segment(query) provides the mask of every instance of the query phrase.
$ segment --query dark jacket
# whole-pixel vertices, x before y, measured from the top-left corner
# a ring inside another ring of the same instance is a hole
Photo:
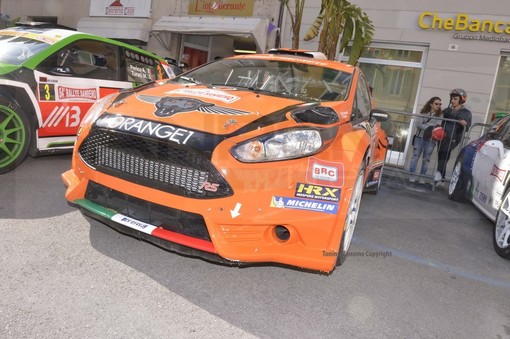
[[[472,113],[464,106],[458,110],[454,110],[451,106],[443,110],[443,117],[449,119],[460,120],[464,120],[467,122],[467,126],[465,127],[455,122],[451,121],[444,121],[443,128],[447,134],[447,139],[451,140],[453,143],[457,144],[461,141],[463,136],[463,132],[467,131],[471,125],[472,119]]]

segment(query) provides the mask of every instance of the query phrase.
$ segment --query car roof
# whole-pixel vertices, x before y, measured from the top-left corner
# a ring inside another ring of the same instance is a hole
[[[0,30],[0,34],[3,35],[24,36],[44,41],[50,45],[62,40],[73,35],[84,34],[76,31],[66,29],[56,28],[43,28],[28,26],[17,26]]]
[[[113,39],[74,30],[61,28],[54,28],[53,26],[35,25],[21,25],[19,26],[11,27],[3,29],[0,29],[0,35],[25,36],[25,37],[43,41],[51,45],[70,37],[77,36],[84,38],[90,38],[96,40],[100,40],[111,43],[145,54],[151,55],[160,59],[162,58],[149,51]]]
[[[319,59],[309,56],[310,55],[305,56],[298,54],[274,53],[269,54],[251,54],[239,55],[226,58],[224,59],[261,59],[279,61],[300,63],[335,69],[348,73],[353,73],[356,67],[349,64],[337,61],[319,58]]]

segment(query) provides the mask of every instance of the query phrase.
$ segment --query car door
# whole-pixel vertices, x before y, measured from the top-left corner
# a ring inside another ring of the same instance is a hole
[[[496,124],[494,129],[487,134],[487,139],[480,147],[477,151],[473,164],[473,178],[474,182],[473,197],[473,202],[491,218],[495,218],[498,209],[501,203],[505,188],[509,180],[510,160],[510,119],[508,118],[499,125]]]
[[[42,122],[38,131],[38,137],[68,136],[75,135],[82,119],[94,102],[103,97],[120,89],[131,87],[131,83],[121,77],[120,48],[113,44],[94,40],[84,39],[71,43],[50,56],[36,67],[34,74],[37,87],[37,99],[41,112]]]
[[[129,88],[155,80],[168,78],[169,74],[159,60],[143,53],[105,41],[82,39],[69,44],[40,63],[34,73],[37,86],[37,99],[41,110],[42,122],[38,131],[38,137],[72,136],[76,134],[81,121],[88,110],[97,100],[109,94],[125,88]]]

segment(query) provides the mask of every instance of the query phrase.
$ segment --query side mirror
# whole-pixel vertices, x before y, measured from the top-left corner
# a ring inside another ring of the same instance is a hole
[[[372,109],[370,113],[370,117],[375,119],[378,121],[384,121],[388,120],[390,116],[389,115],[388,113],[380,109],[375,108],[373,109]]]
[[[489,140],[491,141],[487,141],[484,145],[484,147],[497,149],[499,157],[502,158],[504,157],[505,153],[504,147],[502,142],[499,140]],[[483,155],[483,151],[482,149],[482,153]]]

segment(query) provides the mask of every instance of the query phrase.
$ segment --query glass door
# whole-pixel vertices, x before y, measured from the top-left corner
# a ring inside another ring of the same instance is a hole
[[[388,152],[386,163],[403,167],[406,161],[405,156],[411,141],[412,121],[411,114],[416,111],[416,105],[418,89],[421,81],[425,52],[425,47],[382,44],[374,44],[365,48],[359,60],[359,65],[365,74],[373,90],[373,95],[377,108],[388,111],[391,115],[394,133],[394,137],[392,150]],[[351,48],[346,48],[341,61],[347,61]]]

